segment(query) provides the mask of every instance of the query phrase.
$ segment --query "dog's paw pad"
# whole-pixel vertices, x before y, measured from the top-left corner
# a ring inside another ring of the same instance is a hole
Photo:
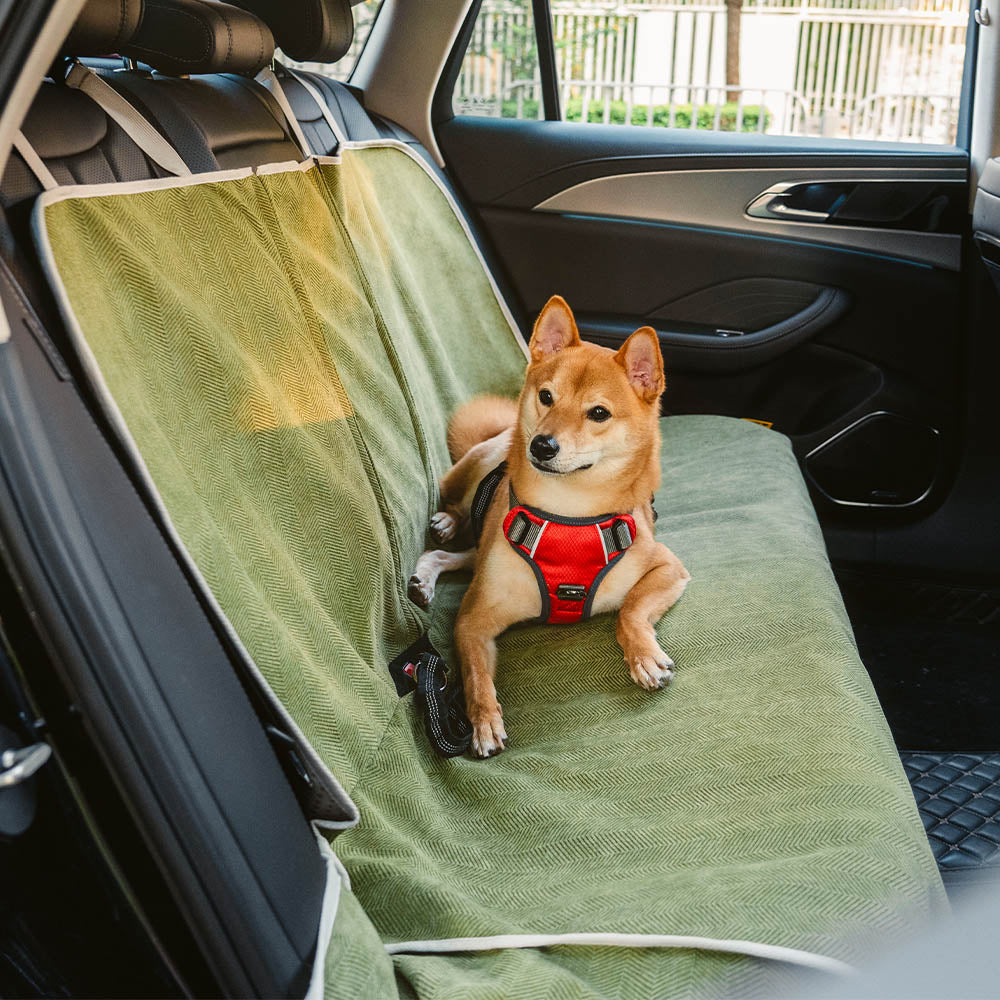
[[[485,721],[474,725],[471,743],[471,749],[474,756],[483,759],[493,756],[505,749],[505,743],[509,739],[502,721],[498,705],[497,712],[490,718]]]
[[[408,582],[408,596],[412,603],[423,608],[427,607],[430,603],[434,595],[434,586],[422,580],[418,575],[414,574],[410,578]]]
[[[628,665],[631,678],[637,685],[647,690],[655,690],[668,686],[674,676],[674,663],[670,657],[660,651],[658,656],[638,655],[630,658],[626,661]]]
[[[431,537],[436,543],[441,544],[448,541],[454,537],[457,526],[457,522],[454,516],[444,511],[440,511],[431,516],[429,528]]]

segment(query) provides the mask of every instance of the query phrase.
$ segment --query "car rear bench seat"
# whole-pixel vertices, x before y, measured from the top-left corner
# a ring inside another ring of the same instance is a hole
[[[444,428],[452,408],[479,391],[516,395],[526,363],[523,342],[441,180],[403,143],[342,145],[337,158],[175,179],[49,190],[33,210],[36,239],[78,360],[108,420],[231,633],[288,712],[332,798],[314,815],[340,831],[332,844],[345,870],[326,963],[329,996],[516,996],[532,988],[541,996],[768,995],[797,986],[795,961],[863,961],[943,909],[943,892],[902,767],[852,638],[808,496],[786,438],[750,423],[706,415],[665,419],[658,533],[681,557],[695,579],[657,631],[679,667],[673,686],[650,695],[629,682],[609,615],[572,627],[518,627],[501,638],[498,684],[512,743],[490,762],[435,756],[411,696],[399,697],[387,665],[426,632],[458,673],[449,635],[465,579],[441,580],[430,617],[408,602],[405,583],[423,546],[447,457]],[[602,945],[539,947],[551,935],[608,934]],[[210,81],[152,82],[165,102],[190,83],[210,94]],[[527,934],[522,947],[450,940]],[[678,935],[699,941],[644,940],[645,948],[623,935]],[[350,16],[330,1],[328,15]]]

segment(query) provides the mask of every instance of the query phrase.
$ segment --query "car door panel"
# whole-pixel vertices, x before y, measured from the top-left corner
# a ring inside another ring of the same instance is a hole
[[[967,155],[957,148],[727,134],[682,130],[454,117],[438,126],[438,138],[449,169],[472,206],[527,315],[534,315],[553,292],[568,298],[584,336],[613,347],[638,326],[651,325],[659,335],[669,374],[666,411],[716,413],[761,420],[790,435],[821,514],[829,518],[903,517],[937,502],[955,445],[961,339],[957,322],[964,233],[967,217]],[[747,208],[774,191],[794,209],[812,197],[840,196],[848,216],[811,221],[749,215]]]

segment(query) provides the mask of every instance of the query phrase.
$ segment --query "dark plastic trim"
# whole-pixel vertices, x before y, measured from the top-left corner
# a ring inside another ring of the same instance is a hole
[[[553,26],[549,0],[532,0],[533,16],[545,115],[546,121],[561,121],[561,114]]]
[[[452,101],[454,90],[483,0],[472,0],[471,4],[444,65],[432,98],[431,109],[431,118],[432,128],[455,117]]]
[[[809,306],[780,322],[751,333],[734,336],[715,336],[669,328],[669,321],[654,319],[647,321],[657,332],[661,347],[670,364],[691,371],[719,372],[741,370],[769,361],[818,334],[842,316],[851,303],[851,296],[843,289],[823,288]],[[582,337],[616,347],[636,328],[635,320],[594,317],[583,314],[576,317]]]

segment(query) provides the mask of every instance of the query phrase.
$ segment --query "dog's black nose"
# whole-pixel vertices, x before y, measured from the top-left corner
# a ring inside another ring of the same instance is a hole
[[[536,435],[532,440],[530,444],[530,451],[533,456],[540,461],[549,461],[559,452],[559,446],[554,437],[550,436]]]

